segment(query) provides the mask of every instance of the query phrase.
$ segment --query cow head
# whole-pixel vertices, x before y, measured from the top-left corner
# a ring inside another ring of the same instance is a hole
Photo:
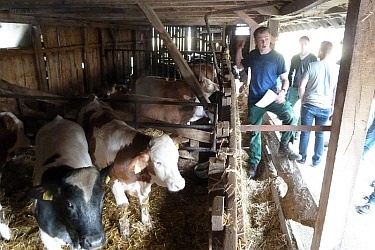
[[[209,79],[205,77],[202,77],[202,80],[200,82],[202,89],[205,94],[209,96],[215,92],[220,90],[220,88],[219,84],[215,83]]]
[[[181,190],[185,187],[185,181],[180,174],[179,170],[177,165],[179,156],[177,145],[176,146],[177,141],[172,140],[170,136],[166,134],[161,135],[163,136],[153,138],[149,143],[150,147],[150,157],[154,167],[154,171],[151,172],[153,181],[160,186],[167,187],[169,191],[175,192]]]
[[[30,195],[37,200],[35,212],[39,227],[45,232],[52,237],[57,237],[62,239],[67,243],[73,245],[74,248],[95,249],[105,244],[105,234],[102,223],[102,215],[104,191],[101,185],[107,180],[110,167],[108,167],[99,172],[95,167],[88,167],[75,169],[71,167],[62,165],[64,166],[53,167],[44,172],[40,185],[33,187],[30,191]]]

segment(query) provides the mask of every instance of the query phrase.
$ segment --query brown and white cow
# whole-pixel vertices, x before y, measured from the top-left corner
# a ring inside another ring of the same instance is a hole
[[[102,222],[103,199],[104,195],[103,185],[109,173],[109,168],[105,168],[100,172],[92,163],[88,150],[88,146],[84,131],[80,125],[75,122],[57,116],[54,120],[43,126],[36,135],[36,159],[33,178],[34,186],[30,191],[30,195],[35,199],[35,215],[39,228],[42,242],[48,250],[60,250],[62,245],[69,245],[75,249],[95,249],[105,244],[105,234]]]
[[[0,115],[0,179],[1,177],[1,170],[2,166],[14,156],[17,151],[23,148],[26,148],[30,146],[30,141],[26,136],[24,132],[24,126],[23,122],[16,117],[13,113],[9,112],[1,112]],[[3,221],[4,216],[1,204],[0,205],[0,233],[1,237],[7,240],[11,239],[11,231],[5,221]]]
[[[184,80],[170,80],[162,77],[150,76],[138,78],[135,84],[135,89],[131,90],[130,94],[134,94],[153,97],[195,102],[199,102],[191,87]],[[198,120],[203,117],[207,117],[202,106],[189,106],[173,105],[151,104],[138,104],[136,111],[138,117],[145,117],[161,121],[178,124],[184,124]],[[212,93],[219,90],[219,85],[206,78],[204,76],[200,82],[204,95],[207,100]],[[129,105],[119,102],[112,102],[111,104],[114,109],[134,113],[134,105]],[[121,98],[121,94],[116,94],[111,96],[111,98]]]
[[[123,207],[125,212],[129,202],[126,194],[138,197],[141,208],[142,221],[146,227],[151,227],[151,221],[147,206],[149,194],[153,183],[163,187],[167,187],[169,191],[174,192],[181,190],[185,185],[185,181],[179,172],[177,164],[179,155],[176,143],[169,135],[165,134],[159,137],[152,137],[138,132],[115,116],[112,109],[107,105],[95,98],[94,100],[82,107],[78,114],[78,121],[85,129],[89,144],[90,154],[94,163],[100,168],[102,168],[109,164],[113,163],[113,168],[110,173],[111,185],[112,191],[115,197],[117,206]],[[129,234],[129,227],[127,218],[123,216],[120,220],[120,232],[123,238],[127,238]]]

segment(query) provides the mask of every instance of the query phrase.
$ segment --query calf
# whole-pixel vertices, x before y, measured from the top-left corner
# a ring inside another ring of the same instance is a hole
[[[67,244],[74,248],[95,249],[105,244],[105,234],[102,223],[103,198],[104,194],[102,186],[108,176],[109,168],[105,168],[100,172],[92,164],[88,151],[88,146],[83,129],[76,123],[57,116],[54,120],[42,127],[36,135],[36,159],[33,178],[34,186],[30,191],[30,195],[35,199],[35,215],[39,228],[42,242],[48,250],[61,249],[62,245]]]
[[[13,113],[9,112],[1,112],[0,115],[0,176],[1,179],[1,168],[7,161],[11,160],[14,155],[19,149],[29,147],[30,143],[24,132],[24,126],[23,122],[16,117]],[[4,216],[1,204],[0,205],[0,234],[4,239],[9,240],[11,237],[11,231],[7,224],[4,220]]]
[[[84,127],[89,144],[90,151],[89,151],[94,163],[100,168],[113,163],[113,168],[110,173],[112,191],[115,197],[117,206],[123,207],[123,218],[120,214],[120,232],[123,238],[127,238],[129,234],[129,227],[126,210],[129,204],[126,194],[130,195],[137,196],[141,207],[142,221],[146,227],[151,228],[151,221],[147,205],[148,197],[153,183],[163,187],[167,187],[169,191],[175,192],[183,189],[185,185],[185,181],[179,173],[177,164],[179,155],[176,143],[171,137],[166,134],[153,138],[136,131],[121,120],[117,119],[110,107],[96,99],[87,104],[79,111],[78,118],[78,122]]]

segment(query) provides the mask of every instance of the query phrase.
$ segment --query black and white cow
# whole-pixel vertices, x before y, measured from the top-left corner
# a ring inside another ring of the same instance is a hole
[[[76,123],[57,116],[54,120],[43,126],[36,135],[36,161],[34,169],[34,187],[30,190],[30,194],[35,200],[35,215],[39,228],[42,242],[48,250],[56,250],[67,244],[74,248],[95,249],[105,244],[105,234],[102,223],[102,215],[104,191],[102,186],[108,177],[110,167],[106,168],[99,172],[93,165],[88,152],[88,146],[83,128]]]

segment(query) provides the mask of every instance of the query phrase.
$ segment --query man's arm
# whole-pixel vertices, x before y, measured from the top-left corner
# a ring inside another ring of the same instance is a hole
[[[294,85],[293,84],[293,77],[295,69],[295,66],[294,57],[292,57],[290,67],[289,73],[288,74],[288,78],[290,86]]]
[[[278,94],[275,100],[275,102],[281,104],[285,102],[285,98],[287,91],[289,87],[289,81],[287,75],[286,71],[285,73],[281,74],[280,76],[281,82],[282,80],[281,89]]]
[[[299,85],[298,92],[300,98],[302,101],[304,96],[307,83],[307,81],[308,81],[306,77],[303,77]]]
[[[236,55],[236,65],[238,69],[242,69],[244,68],[241,62],[243,58],[242,55],[242,50],[245,44],[246,40],[237,40]]]

